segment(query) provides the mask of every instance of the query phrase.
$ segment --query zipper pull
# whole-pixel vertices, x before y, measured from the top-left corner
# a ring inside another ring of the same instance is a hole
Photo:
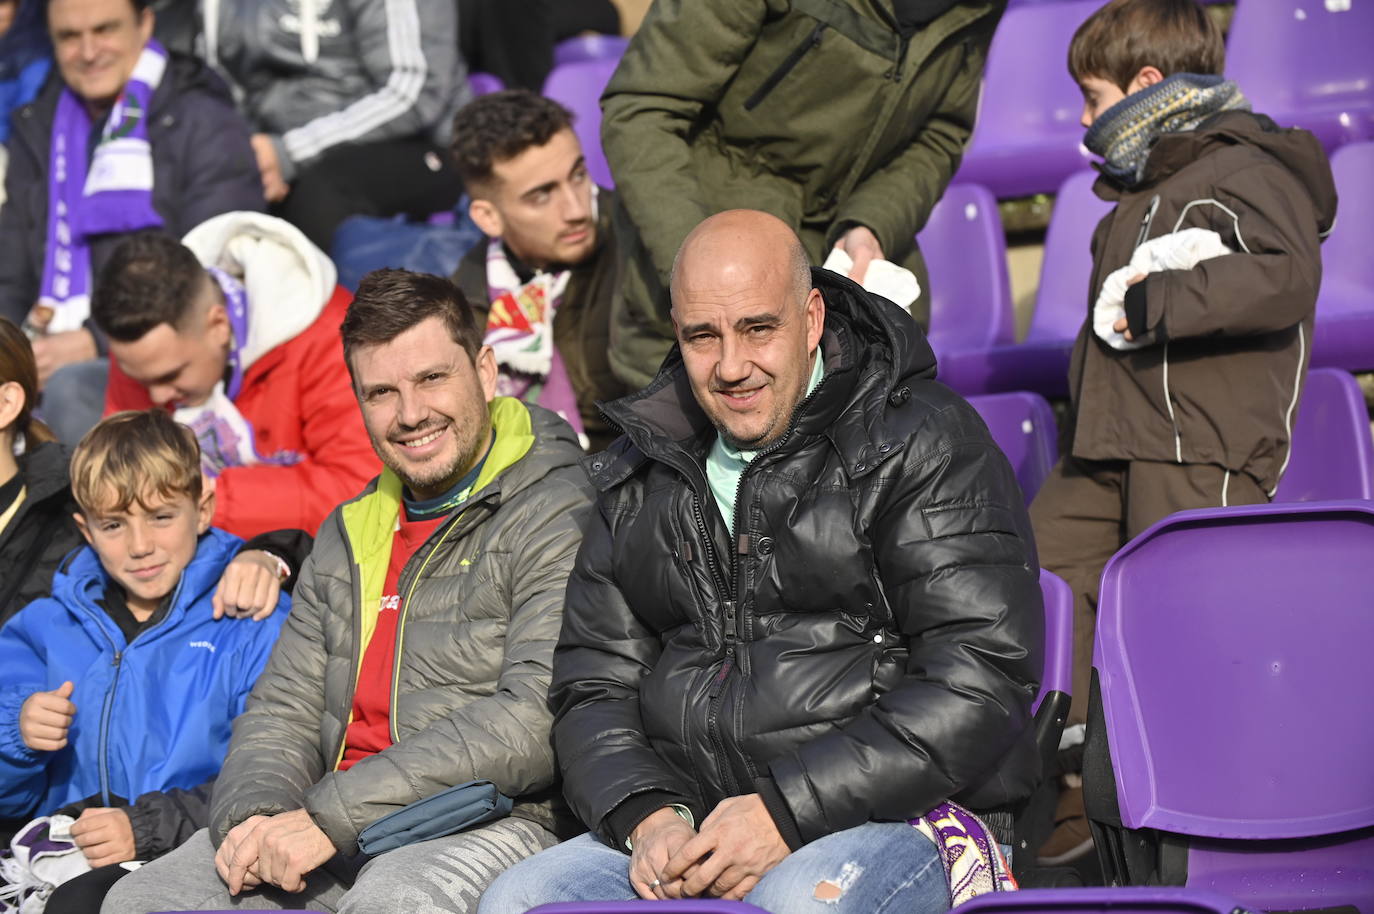
[[[120,665],[122,660],[122,652],[116,651],[112,659],[112,666],[117,669]]]
[[[1146,241],[1151,224],[1160,204],[1160,198],[1157,194],[1152,197],[1151,202],[1142,220],[1135,246],[1137,248]]]
[[[724,615],[724,635],[727,645],[732,645],[736,639],[736,605],[734,601],[726,601],[723,603]],[[727,650],[732,650],[732,647],[727,647]]]

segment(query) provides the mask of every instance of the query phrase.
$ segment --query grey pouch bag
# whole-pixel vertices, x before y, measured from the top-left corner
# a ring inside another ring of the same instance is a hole
[[[513,807],[513,800],[500,793],[490,780],[473,780],[447,789],[406,806],[379,819],[362,831],[359,837],[359,849],[368,856],[375,856],[399,847],[452,834],[472,826],[507,816]]]

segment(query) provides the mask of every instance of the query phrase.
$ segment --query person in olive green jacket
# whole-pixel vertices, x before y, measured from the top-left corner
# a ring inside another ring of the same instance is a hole
[[[602,141],[619,193],[615,227],[626,263],[612,324],[612,366],[634,388],[648,384],[673,340],[667,283],[674,256],[688,232],[708,215],[732,208],[754,208],[776,215],[797,231],[814,263],[820,263],[840,243],[855,261],[851,277],[860,280],[872,259],[896,261],[916,273],[924,289],[927,275],[913,239],[950,181],[973,129],[987,48],[1007,0],[655,0],[603,96]],[[913,306],[921,319],[928,306],[925,295]]]

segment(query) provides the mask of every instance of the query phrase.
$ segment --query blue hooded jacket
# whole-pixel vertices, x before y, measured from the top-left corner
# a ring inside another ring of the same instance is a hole
[[[51,813],[64,805],[95,794],[132,799],[148,791],[195,787],[218,772],[227,749],[233,722],[267,660],[285,618],[290,597],[283,593],[273,614],[264,621],[212,617],[211,599],[224,570],[243,542],[238,537],[213,528],[201,537],[194,557],[184,571],[165,617],[128,643],[112,618],[97,604],[111,580],[88,545],[69,557],[54,577],[52,597],[37,600],[16,614],[0,632],[0,816],[18,818]],[[19,715],[23,702],[36,691],[57,689],[66,679],[75,683],[71,700],[77,708],[64,749],[52,753],[28,749],[19,732]]]

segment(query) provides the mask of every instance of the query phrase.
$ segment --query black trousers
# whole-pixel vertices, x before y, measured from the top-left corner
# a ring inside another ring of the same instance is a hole
[[[448,152],[423,139],[408,139],[367,144],[347,145],[332,148],[294,177],[289,195],[272,209],[274,214],[296,225],[315,244],[329,254],[335,229],[350,215],[385,217],[400,214],[419,220],[433,213],[454,208],[461,194],[461,183],[450,164]]]
[[[116,882],[131,871],[118,864],[113,864],[92,870],[66,882],[58,887],[48,899],[44,914],[97,914],[106,895]]]

